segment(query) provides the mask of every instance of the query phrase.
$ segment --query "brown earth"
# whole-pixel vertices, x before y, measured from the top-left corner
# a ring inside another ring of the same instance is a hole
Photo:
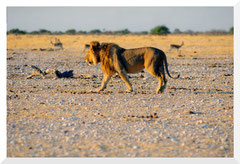
[[[7,35],[7,157],[14,157],[233,157],[233,39],[232,35],[218,36],[196,35],[198,36],[180,35],[157,36],[147,35],[61,35],[57,36],[47,35]],[[124,83],[117,75],[112,78],[105,91],[98,93],[92,93],[88,91],[100,86],[102,77],[101,66],[89,66],[84,60],[85,53],[83,45],[93,40],[104,42],[114,42],[125,48],[132,48],[146,46],[156,47],[165,51],[168,58],[168,65],[170,73],[175,77],[179,72],[181,76],[178,80],[168,79],[167,87],[163,94],[156,94],[155,91],[158,85],[158,80],[153,77],[146,71],[129,75],[134,91],[130,93],[125,93],[126,87]],[[49,68],[56,69],[61,72],[73,70],[73,78],[56,78],[55,74],[48,74],[45,79],[39,76],[28,79],[24,79],[32,72],[32,68],[25,65],[36,65],[42,70]],[[49,44],[50,38],[58,37],[62,41],[64,49],[59,50]],[[169,44],[180,44],[185,41],[180,53],[175,50],[168,52]]]

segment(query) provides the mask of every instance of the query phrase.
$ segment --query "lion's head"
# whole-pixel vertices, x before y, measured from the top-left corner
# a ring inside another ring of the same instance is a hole
[[[91,66],[92,64],[96,65],[100,62],[101,64],[103,73],[110,75],[112,75],[116,72],[114,68],[113,59],[113,54],[118,55],[120,54],[125,50],[117,45],[118,44],[112,43],[101,43],[101,45],[96,41],[92,41],[90,44],[90,46],[87,54],[85,57],[86,62],[90,64]]]
[[[91,66],[92,64],[97,65],[100,61],[100,55],[99,57],[100,49],[101,49],[100,46],[99,42],[95,41],[92,41],[90,44],[90,45],[87,55],[85,57],[86,62],[90,64]]]

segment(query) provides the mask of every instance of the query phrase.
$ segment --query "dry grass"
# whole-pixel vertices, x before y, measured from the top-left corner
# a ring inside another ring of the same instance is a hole
[[[48,48],[52,48],[49,42],[55,37],[59,38],[63,44],[64,49],[70,49],[76,51],[84,49],[84,45],[94,40],[102,42],[112,42],[116,43],[125,48],[131,48],[149,46],[155,47],[161,49],[166,52],[170,49],[170,44],[181,44],[182,40],[186,44],[181,48],[182,54],[187,55],[195,56],[199,54],[204,55],[220,55],[233,54],[233,35],[212,36],[202,35],[190,36],[192,35],[170,35],[166,36],[148,35],[17,35],[7,35],[7,49],[31,49]],[[171,53],[172,55],[177,54],[174,50]]]

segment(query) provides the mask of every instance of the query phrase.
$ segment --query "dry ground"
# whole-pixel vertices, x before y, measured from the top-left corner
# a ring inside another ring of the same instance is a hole
[[[7,157],[14,157],[233,157],[233,35],[219,36],[206,36],[170,35],[166,36],[134,35],[61,35],[57,36],[63,43],[64,50],[53,50],[49,43],[50,39],[56,37],[51,35],[7,35]],[[134,91],[130,93],[125,93],[126,86],[118,76],[114,76],[109,83],[106,90],[98,94],[87,91],[100,86],[102,77],[100,64],[96,67],[89,65],[83,60],[86,52],[82,52],[85,44],[93,40],[104,42],[114,42],[125,48],[132,48],[146,46],[156,47],[165,51],[168,58],[169,70],[174,77],[179,71],[181,78],[177,80],[168,79],[167,88],[163,94],[155,94],[159,82],[145,71],[137,74],[129,74]],[[32,69],[24,65],[35,65],[44,71],[48,68],[57,69],[62,72],[73,70],[74,78],[53,79],[55,74],[47,75],[46,80],[36,76],[31,79],[24,78],[31,73]],[[169,44],[180,44],[183,40],[185,44],[179,53],[175,51],[168,53]],[[159,118],[150,118],[155,112]],[[149,118],[141,118],[141,116],[149,116]],[[88,77],[82,75],[96,75]]]

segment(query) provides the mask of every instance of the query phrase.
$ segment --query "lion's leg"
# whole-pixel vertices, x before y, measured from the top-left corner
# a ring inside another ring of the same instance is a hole
[[[115,54],[114,58],[115,64],[115,69],[116,71],[119,75],[123,81],[124,81],[128,88],[126,91],[127,92],[131,92],[133,91],[132,86],[128,78],[126,69],[124,67],[120,61],[119,63],[119,60]]]
[[[163,63],[157,63],[157,65],[151,65],[148,67],[146,67],[146,69],[148,72],[159,80],[159,86],[156,91],[156,93],[163,93],[163,92],[166,87],[167,79],[166,81],[164,70]]]
[[[156,91],[156,93],[163,93],[166,87],[167,79],[166,81],[165,75],[161,73],[161,77],[158,77],[159,81],[159,87]]]
[[[128,88],[126,91],[127,92],[132,92],[133,91],[132,86],[127,75],[126,71],[124,70],[122,70],[118,73],[122,80],[124,81]]]
[[[111,78],[111,76],[106,74],[104,74],[104,75],[101,86],[100,88],[96,89],[96,92],[98,92],[102,91],[106,88],[107,84]]]
[[[161,93],[165,90],[166,86],[167,80],[165,76],[164,67],[162,64],[159,70],[159,72],[161,79],[161,86],[160,84],[160,80],[159,83],[159,87],[157,91],[157,93]]]

